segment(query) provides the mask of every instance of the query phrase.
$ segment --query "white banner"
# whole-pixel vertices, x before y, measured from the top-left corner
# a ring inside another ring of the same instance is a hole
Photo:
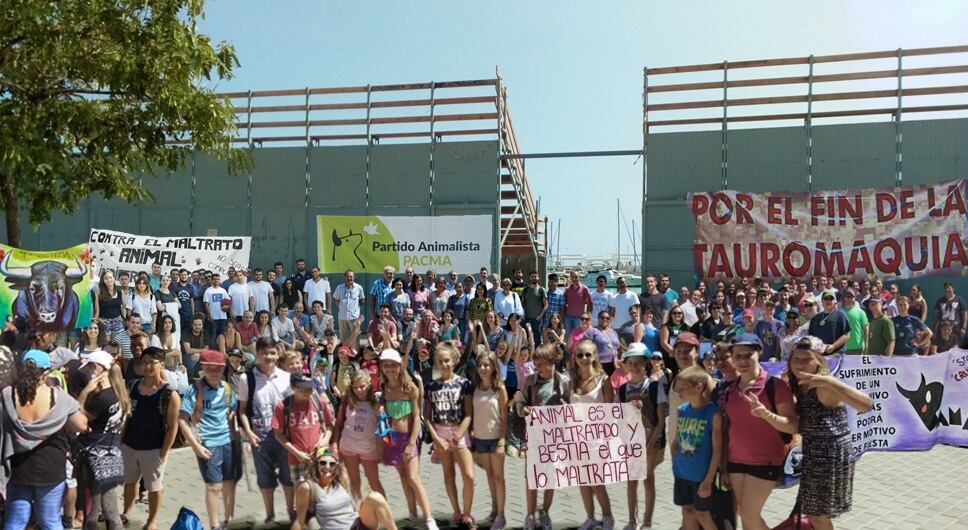
[[[322,273],[341,273],[349,268],[357,272],[381,272],[386,265],[393,265],[399,272],[410,265],[418,270],[434,269],[443,272],[454,270],[460,273],[474,273],[483,266],[490,267],[493,236],[493,215],[422,216],[418,217],[390,216],[319,216],[317,218],[318,240],[318,263]]]
[[[641,422],[641,412],[629,403],[609,404],[582,404],[533,407],[528,419],[527,439],[527,480],[529,489],[557,489],[566,487],[599,485],[645,479],[647,472],[644,428]]]
[[[251,237],[208,237],[202,236],[166,237],[146,236],[93,228],[90,233],[89,244],[91,257],[98,266],[116,271],[143,272],[151,273],[151,263],[160,262],[163,273],[175,268],[192,271],[200,269],[209,270],[224,275],[228,268],[243,269],[248,267],[251,245]]]

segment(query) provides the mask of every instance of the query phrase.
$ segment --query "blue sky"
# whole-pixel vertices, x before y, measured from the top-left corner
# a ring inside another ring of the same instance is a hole
[[[641,102],[642,68],[712,62],[968,44],[968,2],[960,1],[665,2],[621,1],[586,2],[510,1],[475,2],[413,1],[209,1],[201,29],[216,39],[234,43],[242,64],[233,79],[219,83],[219,90],[269,89],[491,78],[498,64],[508,92],[521,149],[526,152],[641,149]],[[561,253],[606,254],[616,250],[615,201],[620,197],[627,220],[640,224],[642,163],[631,157],[529,161],[526,168],[533,190],[541,199],[541,213],[561,223]],[[572,199],[578,189],[587,202],[579,206]],[[966,63],[962,53],[947,64]],[[628,253],[629,239],[625,235],[622,253]]]

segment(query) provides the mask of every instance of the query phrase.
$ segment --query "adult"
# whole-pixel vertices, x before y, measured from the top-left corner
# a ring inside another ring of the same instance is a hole
[[[918,317],[910,314],[911,302],[907,296],[902,296],[897,299],[898,316],[892,318],[896,340],[893,356],[915,356],[927,350],[930,345],[933,333]]]
[[[182,361],[192,382],[197,378],[197,365],[201,352],[212,347],[212,341],[210,336],[205,332],[202,317],[197,315],[192,321],[189,330],[182,334]]]
[[[652,316],[652,324],[655,328],[659,328],[663,324],[667,318],[671,305],[668,300],[658,290],[656,276],[650,275],[645,278],[645,292],[640,297],[640,305],[643,311],[647,309],[651,310]],[[655,351],[651,347],[649,351]],[[642,322],[646,322],[644,318]]]
[[[351,337],[356,336],[360,333],[360,329],[363,319],[362,310],[364,306],[365,291],[359,284],[355,283],[355,273],[351,270],[346,270],[343,276],[344,282],[337,287],[331,295],[338,300],[338,307],[339,311],[338,318],[339,338],[345,342]]]
[[[762,348],[759,338],[751,334],[740,334],[730,344],[731,359],[739,378],[724,389],[724,413],[729,422],[727,450],[727,477],[735,495],[743,528],[750,530],[770,530],[762,516],[762,509],[782,473],[786,455],[784,438],[777,431],[793,434],[797,429],[797,420],[791,391],[785,382],[768,374],[760,365],[759,358]]]
[[[137,365],[142,375],[132,383],[128,390],[132,405],[132,414],[123,434],[121,449],[124,466],[124,508],[121,518],[123,523],[127,521],[133,508],[139,481],[143,481],[144,489],[148,494],[148,518],[144,526],[145,530],[157,530],[157,519],[163,497],[165,467],[178,430],[177,422],[180,403],[180,394],[163,380],[165,352],[159,348],[149,347],[144,350]]]
[[[296,287],[300,292],[304,292],[305,285],[312,277],[311,272],[306,269],[306,264],[304,259],[298,258],[295,263],[296,265],[296,270],[290,278],[294,281]]]
[[[824,345],[817,337],[802,337],[790,359],[788,372],[791,390],[796,396],[796,413],[799,419],[798,430],[802,437],[802,473],[796,502],[803,514],[809,516],[812,526],[818,530],[833,529],[832,519],[850,510],[852,503],[852,490],[854,474],[854,458],[852,454],[851,431],[847,420],[846,405],[862,413],[869,411],[873,402],[867,394],[830,375],[824,354]],[[768,418],[772,414],[760,405],[756,410],[758,414]]]
[[[539,275],[537,271],[529,271],[529,284],[523,289],[521,297],[523,301],[524,316],[526,324],[531,326],[536,338],[536,343],[540,345],[541,341],[541,333],[544,316],[548,308],[548,298],[546,289],[539,285]]]
[[[223,332],[225,326],[225,322],[228,318],[227,307],[222,303],[229,298],[228,292],[221,286],[219,281],[220,277],[218,274],[212,274],[211,284],[205,292],[203,298],[206,311],[206,316],[211,333],[217,336]]]
[[[566,332],[569,333],[581,324],[581,316],[591,310],[592,304],[590,293],[587,287],[580,282],[579,274],[577,270],[572,270],[569,274],[569,284],[564,293],[565,302],[564,311]]]
[[[251,311],[246,311],[243,315],[242,321],[237,323],[233,321],[231,323],[226,322],[225,330],[223,334],[219,335],[225,337],[226,344],[230,343],[235,344],[235,336],[237,333],[239,341],[238,346],[230,347],[222,352],[227,354],[232,348],[237,347],[243,351],[254,355],[255,349],[255,342],[259,336],[259,329],[255,322],[255,314]],[[231,331],[228,330],[231,326]]]
[[[271,312],[275,312],[276,302],[272,287],[269,282],[263,280],[264,272],[260,267],[253,270],[253,281],[249,283],[251,293],[252,293],[254,304],[253,311],[267,310]]]
[[[614,399],[614,390],[604,369],[599,360],[601,356],[594,342],[589,340],[582,340],[577,346],[575,354],[575,363],[576,369],[571,383],[572,391],[570,404],[593,404],[612,403]],[[579,490],[586,516],[586,520],[579,528],[583,530],[590,530],[599,524],[594,517],[595,509],[593,501],[597,500],[602,510],[602,529],[611,530],[614,526],[614,518],[612,514],[610,500],[605,486],[581,486]]]
[[[434,284],[434,290],[430,292],[429,303],[429,307],[437,319],[442,318],[443,313],[447,310],[449,301],[453,293],[446,287],[446,283],[444,277],[436,277]]]
[[[878,296],[872,296],[868,301],[868,307],[872,316],[869,326],[869,338],[867,350],[867,355],[881,355],[891,357],[894,352],[896,335],[892,320],[882,311],[882,299]]]
[[[547,300],[548,302],[542,323],[542,327],[547,326],[553,314],[558,314],[562,321],[564,320],[564,313],[565,301],[564,292],[559,287],[559,278],[557,274],[553,273],[548,275]]]
[[[700,320],[696,312],[705,308],[702,302],[702,293],[697,289],[690,292],[688,300],[678,306],[683,309],[683,319],[687,326],[692,327]]]
[[[410,305],[413,309],[415,314],[423,314],[424,310],[428,308],[430,292],[424,285],[423,277],[419,275],[415,275],[410,284],[408,293],[410,300]]]
[[[774,311],[775,305],[772,300],[768,300],[763,304],[762,319],[756,321],[754,328],[754,333],[759,337],[763,345],[762,358],[769,361],[779,360],[781,351],[780,345],[779,332],[784,327],[784,323],[778,320],[774,316]]]
[[[81,412],[78,403],[63,389],[45,385],[51,369],[50,355],[40,350],[29,350],[24,355],[18,378],[13,385],[3,389],[1,394],[3,417],[3,464],[0,468],[0,488],[5,489],[6,511],[4,528],[10,530],[22,530],[30,523],[32,508],[38,524],[44,530],[62,529],[61,508],[67,477],[64,462],[70,449],[69,432],[82,432],[88,429],[87,417]]]
[[[939,353],[943,353],[959,346],[959,338],[958,334],[954,332],[955,324],[953,320],[945,319],[940,322],[938,328],[938,332],[933,336],[930,347],[930,355],[934,355]]]
[[[240,270],[235,274],[236,282],[227,288],[228,295],[231,299],[230,313],[229,318],[234,318],[237,322],[241,320],[244,313],[246,310],[255,311],[255,299],[253,291],[249,285],[244,271]]]
[[[515,292],[511,290],[512,284],[511,279],[505,278],[501,281],[501,290],[496,293],[494,297],[494,310],[498,315],[501,325],[506,325],[511,314],[515,314],[522,319],[524,315],[524,311],[520,296]]]
[[[608,376],[612,375],[616,368],[616,361],[619,351],[620,344],[617,332],[611,326],[612,318],[609,310],[603,310],[598,315],[598,326],[585,332],[584,338],[592,341],[596,347],[599,358],[600,365]]]
[[[658,292],[665,297],[670,307],[675,307],[678,303],[679,293],[674,289],[671,288],[671,283],[670,276],[666,273],[659,273]]]
[[[659,344],[663,353],[663,359],[667,366],[675,366],[672,362],[674,358],[673,348],[676,338],[684,331],[688,329],[683,320],[683,310],[677,306],[668,312],[668,319],[663,324],[660,330]]]
[[[620,339],[626,346],[633,343],[641,343],[645,334],[645,325],[641,321],[641,313],[639,309],[639,305],[636,303],[629,307],[627,311],[629,319],[617,330],[618,335]],[[617,311],[617,307],[612,309]]]
[[[780,360],[785,361],[789,359],[799,339],[807,334],[806,327],[799,324],[799,311],[795,308],[791,308],[785,314],[784,326],[780,328],[777,334],[780,345]]]
[[[323,342],[324,338],[327,334],[327,332],[332,333],[335,337],[334,320],[331,315],[325,313],[322,302],[317,301],[312,306],[313,313],[310,319],[310,327],[312,331],[312,335],[315,342],[319,343]]]
[[[374,280],[369,292],[371,298],[370,313],[374,318],[379,314],[380,306],[386,302],[389,294],[394,291],[394,277],[395,267],[388,265],[383,268],[383,276]]]
[[[321,276],[319,267],[313,267],[311,270],[311,276],[308,280],[304,280],[301,290],[305,294],[303,303],[311,306],[316,300],[321,301],[324,305],[324,310],[332,312],[332,300],[333,296],[328,278]],[[295,286],[299,287],[299,282],[297,278]]]
[[[303,300],[302,292],[297,287],[295,281],[291,278],[286,278],[281,287],[280,293],[281,303],[283,303],[290,307],[292,307]],[[320,302],[324,304],[326,302]]]
[[[162,349],[165,353],[165,367],[170,370],[174,370],[182,364],[181,353],[181,346],[177,336],[175,334],[175,325],[174,318],[170,315],[166,314],[161,317],[157,334],[151,336],[150,341],[151,346]]]
[[[940,329],[941,322],[945,320],[953,321],[955,334],[959,337],[964,336],[968,325],[968,305],[963,298],[955,293],[953,284],[949,282],[944,282],[944,289],[945,293],[936,303],[934,309],[934,314],[935,330]]]
[[[846,353],[850,355],[867,354],[867,349],[869,338],[869,320],[865,311],[861,308],[856,299],[857,294],[851,287],[842,292],[843,307],[842,311],[846,314],[848,322],[850,328],[849,337],[845,345]]]
[[[488,267],[481,267],[479,271],[479,284],[485,286],[485,292],[490,291],[494,286],[489,280]]]
[[[287,450],[276,440],[271,428],[272,414],[276,404],[292,393],[289,374],[276,366],[278,353],[271,338],[261,337],[256,342],[256,365],[240,378],[238,386],[239,411],[242,434],[250,441],[255,466],[258,486],[261,492],[266,514],[264,522],[269,523],[275,520],[274,492],[278,484],[282,485],[290,519],[294,518],[292,481],[288,464]]]
[[[613,294],[606,289],[607,283],[607,278],[603,275],[598,275],[596,278],[596,286],[594,291],[590,290],[591,304],[591,312],[593,315],[597,315],[603,311],[608,311],[612,295]]]
[[[105,335],[102,324],[97,320],[92,319],[88,326],[82,329],[82,335],[76,350],[79,358],[86,358],[89,354],[102,348],[105,342]]]
[[[195,312],[195,288],[190,281],[189,271],[186,269],[181,269],[178,273],[178,281],[171,284],[169,288],[179,301],[179,329],[182,334],[186,333],[191,327]]]
[[[93,290],[94,298],[92,320],[102,320],[105,333],[112,337],[123,330],[125,326],[124,318],[127,311],[121,289],[116,286],[114,274],[110,269],[104,269],[101,274],[97,289]]]
[[[398,325],[402,320],[404,310],[410,306],[410,299],[405,290],[404,281],[400,278],[396,278],[392,280],[392,290],[386,296],[383,302],[390,307],[391,314]]]
[[[468,319],[472,322],[479,322],[483,323],[487,315],[493,312],[493,307],[491,301],[487,296],[487,289],[481,282],[475,285],[475,291],[474,296],[471,300],[468,307],[467,314]]]
[[[390,506],[384,496],[379,493],[371,491],[365,496],[357,507],[348,487],[343,465],[328,447],[318,447],[314,454],[312,461],[314,471],[313,480],[300,482],[295,491],[295,504],[299,513],[314,514],[320,530],[376,530],[380,528],[393,530],[397,528]],[[308,521],[294,520],[290,530],[302,530],[308,526]]]
[[[573,352],[580,341],[586,339],[586,335],[593,327],[591,314],[586,312],[579,317],[579,325],[571,331],[565,330],[568,337],[568,350]],[[574,369],[574,357],[572,356],[569,360],[569,369]],[[493,347],[491,351],[495,351]]]
[[[709,305],[709,315],[700,325],[700,335],[704,340],[711,341],[717,341],[720,335],[726,328],[727,324],[722,317],[722,307],[718,302],[714,302]]]
[[[826,354],[840,353],[850,336],[851,330],[849,322],[845,313],[836,307],[836,294],[830,290],[825,290],[821,296],[821,302],[823,311],[815,315],[810,321],[808,328],[808,334],[819,338],[826,345]]]
[[[135,281],[135,287],[132,295],[131,308],[131,312],[141,315],[141,331],[150,334],[155,332],[158,309],[154,296],[149,288],[149,283],[147,277],[143,276],[139,276]]]
[[[612,323],[613,328],[617,330],[622,329],[631,319],[629,309],[634,305],[638,307],[640,303],[639,298],[636,294],[628,290],[628,283],[626,277],[622,276],[616,279],[616,292],[611,297],[609,301],[609,309],[610,313],[613,318]],[[640,342],[637,339],[633,342]]]
[[[273,265],[273,271],[275,275],[275,279],[271,282],[281,287],[287,278],[284,271],[285,267],[281,261],[276,261]]]
[[[121,354],[122,370],[127,372],[128,363],[134,358],[131,349],[131,337],[136,333],[141,333],[141,316],[135,312],[128,315],[126,322],[126,328],[115,336],[114,338],[119,344]]]
[[[369,322],[368,329],[368,335],[370,343],[373,347],[374,351],[380,351],[390,348],[395,349],[399,348],[398,336],[396,322],[392,317],[389,305],[385,304],[380,306],[378,315]]]
[[[296,330],[293,320],[288,317],[288,307],[283,304],[276,308],[276,315],[271,321],[272,330],[274,335],[285,349],[301,351],[305,345]]]
[[[470,280],[463,284],[459,281],[453,284],[452,294],[448,301],[447,310],[451,311],[458,326],[462,340],[466,336],[467,330],[467,309],[472,298],[471,290],[464,291],[465,284],[472,288],[473,284],[473,280],[469,276],[465,279]]]
[[[162,277],[162,265],[156,261],[152,263],[150,268],[151,272],[147,277],[150,286],[152,292],[160,288],[160,281]]]

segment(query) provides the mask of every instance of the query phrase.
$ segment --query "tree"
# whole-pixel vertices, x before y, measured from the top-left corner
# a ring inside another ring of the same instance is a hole
[[[107,198],[120,198],[133,202],[153,199],[139,179],[139,173],[151,175],[180,168],[194,148],[227,160],[235,171],[249,164],[245,151],[231,148],[234,112],[230,103],[202,84],[230,77],[238,63],[233,47],[225,42],[215,45],[195,28],[202,16],[204,0],[4,0],[0,6],[0,206],[4,209],[9,245],[20,246],[20,209],[25,208],[33,225],[48,221],[54,211],[72,212],[84,198],[96,192]]]

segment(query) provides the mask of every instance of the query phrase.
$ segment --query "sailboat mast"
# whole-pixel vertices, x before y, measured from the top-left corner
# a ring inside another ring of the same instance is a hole
[[[618,271],[621,267],[621,212],[620,199],[617,198],[617,256],[615,268]]]

